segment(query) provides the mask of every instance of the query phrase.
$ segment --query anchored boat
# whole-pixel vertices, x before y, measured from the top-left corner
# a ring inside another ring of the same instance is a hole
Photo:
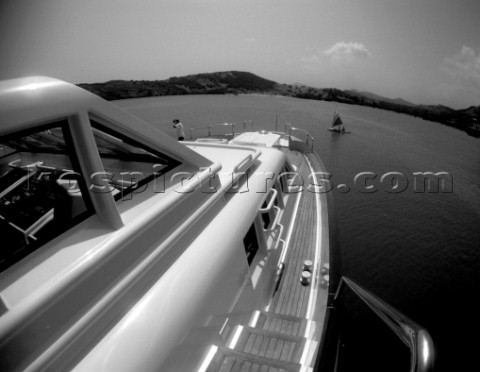
[[[344,125],[344,124],[339,114],[335,111],[332,121],[331,127],[327,129],[330,131],[343,134],[351,133],[350,131],[346,131]]]
[[[0,231],[3,239],[0,261],[0,370],[149,371],[220,371],[239,370],[292,371],[333,370],[338,356],[338,337],[331,327],[338,290],[348,287],[398,329],[412,350],[412,365],[427,370],[432,366],[433,350],[428,334],[413,323],[407,323],[349,279],[340,279],[334,267],[334,229],[328,173],[313,149],[313,136],[288,124],[285,132],[245,130],[228,123],[231,133],[219,136],[211,132],[217,128],[211,125],[206,136],[179,143],[148,123],[73,85],[52,78],[36,77],[0,82]],[[431,355],[424,359],[425,349]]]

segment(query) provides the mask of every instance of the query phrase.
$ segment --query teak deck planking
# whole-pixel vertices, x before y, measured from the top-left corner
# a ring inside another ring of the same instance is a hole
[[[304,182],[302,190],[300,193],[300,201],[298,213],[285,261],[285,270],[278,290],[273,299],[270,311],[280,314],[303,318],[306,316],[310,290],[310,286],[303,286],[300,282],[300,276],[302,271],[302,267],[305,260],[310,260],[314,261],[314,254],[317,235],[316,226],[317,222],[316,205],[316,194],[307,189],[310,172],[310,169],[304,157],[300,156],[291,158],[292,163],[297,166],[297,171],[299,175]]]

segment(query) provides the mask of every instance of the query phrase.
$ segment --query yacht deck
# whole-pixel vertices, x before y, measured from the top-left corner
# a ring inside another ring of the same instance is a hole
[[[311,172],[322,170],[315,155],[285,151],[299,176],[295,185],[303,185],[300,192],[293,194],[287,202],[286,213],[282,221],[285,227],[292,226],[290,237],[287,230],[284,239],[288,248],[284,261],[285,268],[278,287],[269,306],[253,315],[249,322],[238,323],[240,337],[232,346],[219,348],[206,371],[263,371],[267,372],[288,371],[311,371],[316,355],[308,345],[312,344],[316,345],[320,342],[328,295],[327,287],[319,284],[320,272],[320,264],[324,264],[328,258],[328,247],[316,247],[322,243],[321,198],[312,190],[308,188]],[[312,281],[307,285],[301,285],[300,278],[305,260],[310,260],[314,263]],[[315,312],[308,310],[315,305]]]
[[[302,155],[292,154],[289,158],[296,167],[298,174],[304,182],[304,186],[301,192],[299,192],[291,202],[296,202],[296,198],[300,198],[297,211],[292,208],[287,208],[296,214],[290,217],[295,219],[294,226],[290,240],[288,243],[288,250],[285,259],[285,267],[279,289],[275,294],[269,310],[278,314],[299,317],[306,317],[308,306],[311,287],[302,285],[300,281],[300,275],[302,271],[302,267],[305,260],[310,260],[315,263],[315,252],[318,231],[317,226],[317,207],[316,194],[307,190],[306,184],[311,171],[308,164]]]

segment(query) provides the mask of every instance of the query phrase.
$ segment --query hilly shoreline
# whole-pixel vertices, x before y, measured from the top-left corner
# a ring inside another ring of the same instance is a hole
[[[480,106],[457,110],[441,105],[417,105],[401,99],[391,99],[379,96],[372,93],[353,90],[342,90],[334,88],[316,88],[298,84],[283,84],[263,78],[248,72],[234,71],[207,73],[175,77],[163,80],[114,80],[102,83],[83,83],[77,85],[108,100],[178,95],[211,94],[240,94],[257,93],[286,96],[298,98],[315,100],[332,101],[348,104],[359,105],[382,109],[419,117],[426,120],[433,121],[462,130],[475,137],[480,138]]]

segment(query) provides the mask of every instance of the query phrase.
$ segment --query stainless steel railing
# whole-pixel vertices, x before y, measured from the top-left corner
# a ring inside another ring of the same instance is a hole
[[[219,133],[223,135],[227,134],[231,134],[233,136],[235,133],[235,128],[236,124],[234,122],[230,123],[226,122],[225,123],[221,123],[215,124],[210,125],[211,131],[212,129],[223,128],[230,128],[231,132],[232,133]]]
[[[247,131],[247,129],[254,131],[254,124],[252,120],[246,120],[239,124],[234,123],[236,122],[228,123],[229,122],[223,123],[213,124],[203,127],[195,127],[190,129],[190,139],[194,139],[199,137],[196,133],[203,131],[207,137],[215,136],[234,136],[239,133]],[[273,132],[287,136],[291,149],[300,150],[304,152],[313,152],[314,142],[314,137],[307,131],[297,127],[295,127],[286,121],[284,132],[273,131]],[[220,128],[226,128],[231,127],[231,132],[227,133],[219,133],[216,131]],[[276,129],[278,125],[276,122]],[[235,132],[236,130],[240,132]]]
[[[249,127],[250,125],[252,132],[254,129],[254,124],[252,120],[246,120],[242,123],[242,127],[243,131],[246,131],[248,125]]]
[[[342,277],[335,296],[334,303],[345,285],[354,292],[388,327],[409,347],[411,356],[410,365],[410,372],[428,372],[433,370],[435,357],[435,350],[433,341],[428,331],[388,304],[376,296],[346,277]]]
[[[198,127],[190,128],[190,138],[193,139],[198,137],[194,135],[195,132],[202,131],[207,132],[207,136],[210,137],[213,135],[217,135],[219,134],[214,131],[219,128],[229,128],[231,129],[231,133],[221,133],[221,135],[231,135],[231,136],[235,135],[235,128],[236,124],[234,122],[230,123],[227,122],[223,123],[212,124],[208,126],[202,127]],[[245,128],[245,123],[244,126]]]
[[[190,128],[190,139],[194,139],[198,137],[194,136],[194,133],[200,131],[207,131],[207,137],[210,137],[211,135],[211,126],[206,126],[208,127],[198,127]]]
[[[308,152],[313,152],[314,141],[314,137],[307,131],[300,128],[295,127],[291,124],[287,122],[285,126],[285,132],[289,138],[289,143],[292,144],[296,141],[300,143],[303,151]],[[294,136],[293,133],[299,133],[299,136]],[[289,146],[292,148],[292,145]],[[304,140],[301,139],[304,138]]]

